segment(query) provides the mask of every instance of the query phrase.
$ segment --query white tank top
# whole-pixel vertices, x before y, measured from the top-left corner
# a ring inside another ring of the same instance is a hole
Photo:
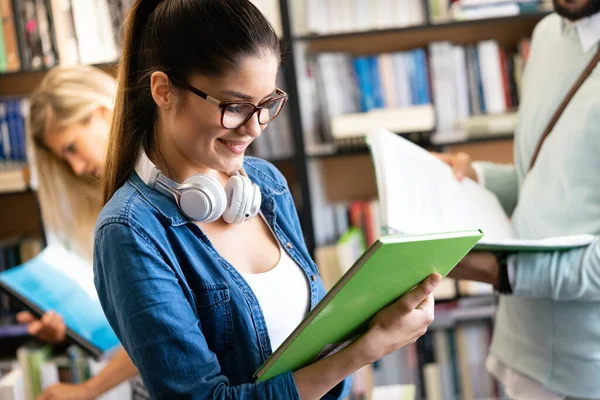
[[[301,322],[308,312],[310,305],[310,294],[308,282],[305,274],[300,267],[289,255],[278,242],[280,251],[280,258],[275,267],[266,272],[258,274],[242,274],[257,298],[266,322],[272,350],[274,352]]]

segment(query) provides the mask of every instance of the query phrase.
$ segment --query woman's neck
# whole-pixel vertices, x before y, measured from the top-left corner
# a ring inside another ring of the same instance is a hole
[[[229,177],[227,174],[210,168],[187,158],[184,153],[180,151],[174,143],[164,139],[164,135],[156,135],[156,140],[152,149],[148,149],[148,157],[161,172],[170,179],[176,182],[181,183],[191,176],[199,174],[207,174],[219,180],[224,187]]]

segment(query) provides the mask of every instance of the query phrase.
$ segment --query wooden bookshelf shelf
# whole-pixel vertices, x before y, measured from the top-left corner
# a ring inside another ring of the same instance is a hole
[[[0,73],[0,96],[26,96],[31,94],[40,83],[45,75],[48,71],[46,68],[41,70],[31,71],[18,71],[14,72]],[[116,76],[117,63],[104,63],[102,64],[92,65]]]
[[[437,143],[430,140],[429,136],[424,135],[418,139],[414,138],[419,134],[414,134],[412,137],[408,135],[401,135],[416,143],[421,145],[425,148],[435,150],[440,147],[468,146],[490,143],[491,141],[494,145],[500,142],[506,142],[512,144],[513,134],[495,135],[476,137],[458,140],[451,140]],[[363,146],[346,149],[335,149],[329,152],[308,153],[307,156],[311,159],[316,159],[339,158],[365,155],[369,153],[367,146]]]
[[[511,47],[522,38],[529,35],[537,23],[550,12],[540,12],[516,16],[464,21],[457,21],[435,24],[430,24],[391,29],[341,33],[329,35],[310,35],[297,37],[293,40],[307,42],[309,50],[313,52],[348,52],[356,54],[369,54],[398,51],[404,51],[426,46],[432,41],[450,41],[455,44],[473,44],[482,40],[495,39],[504,47]]]
[[[42,230],[41,216],[36,194],[33,190],[21,191],[23,192],[7,193],[0,195],[0,240],[15,237],[40,237]]]

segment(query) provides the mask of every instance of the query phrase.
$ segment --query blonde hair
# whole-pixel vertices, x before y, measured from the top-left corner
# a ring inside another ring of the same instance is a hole
[[[31,96],[27,129],[32,161],[39,184],[38,193],[45,229],[48,234],[73,250],[91,260],[93,249],[93,234],[95,223],[102,206],[102,191],[100,182],[89,178],[76,176],[68,164],[45,147],[44,136],[49,131],[60,130],[89,120],[93,112],[102,106],[112,113],[114,97],[116,92],[116,82],[112,76],[96,68],[87,66],[75,66],[73,67],[56,67],[47,73],[39,86]]]

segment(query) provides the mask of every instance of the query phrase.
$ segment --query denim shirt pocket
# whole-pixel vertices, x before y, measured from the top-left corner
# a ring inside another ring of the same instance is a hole
[[[234,337],[231,307],[230,300],[231,302],[230,292],[226,284],[211,284],[209,285],[202,285],[195,290],[196,303],[203,333],[210,349],[217,354],[223,354],[232,348],[234,344]]]

